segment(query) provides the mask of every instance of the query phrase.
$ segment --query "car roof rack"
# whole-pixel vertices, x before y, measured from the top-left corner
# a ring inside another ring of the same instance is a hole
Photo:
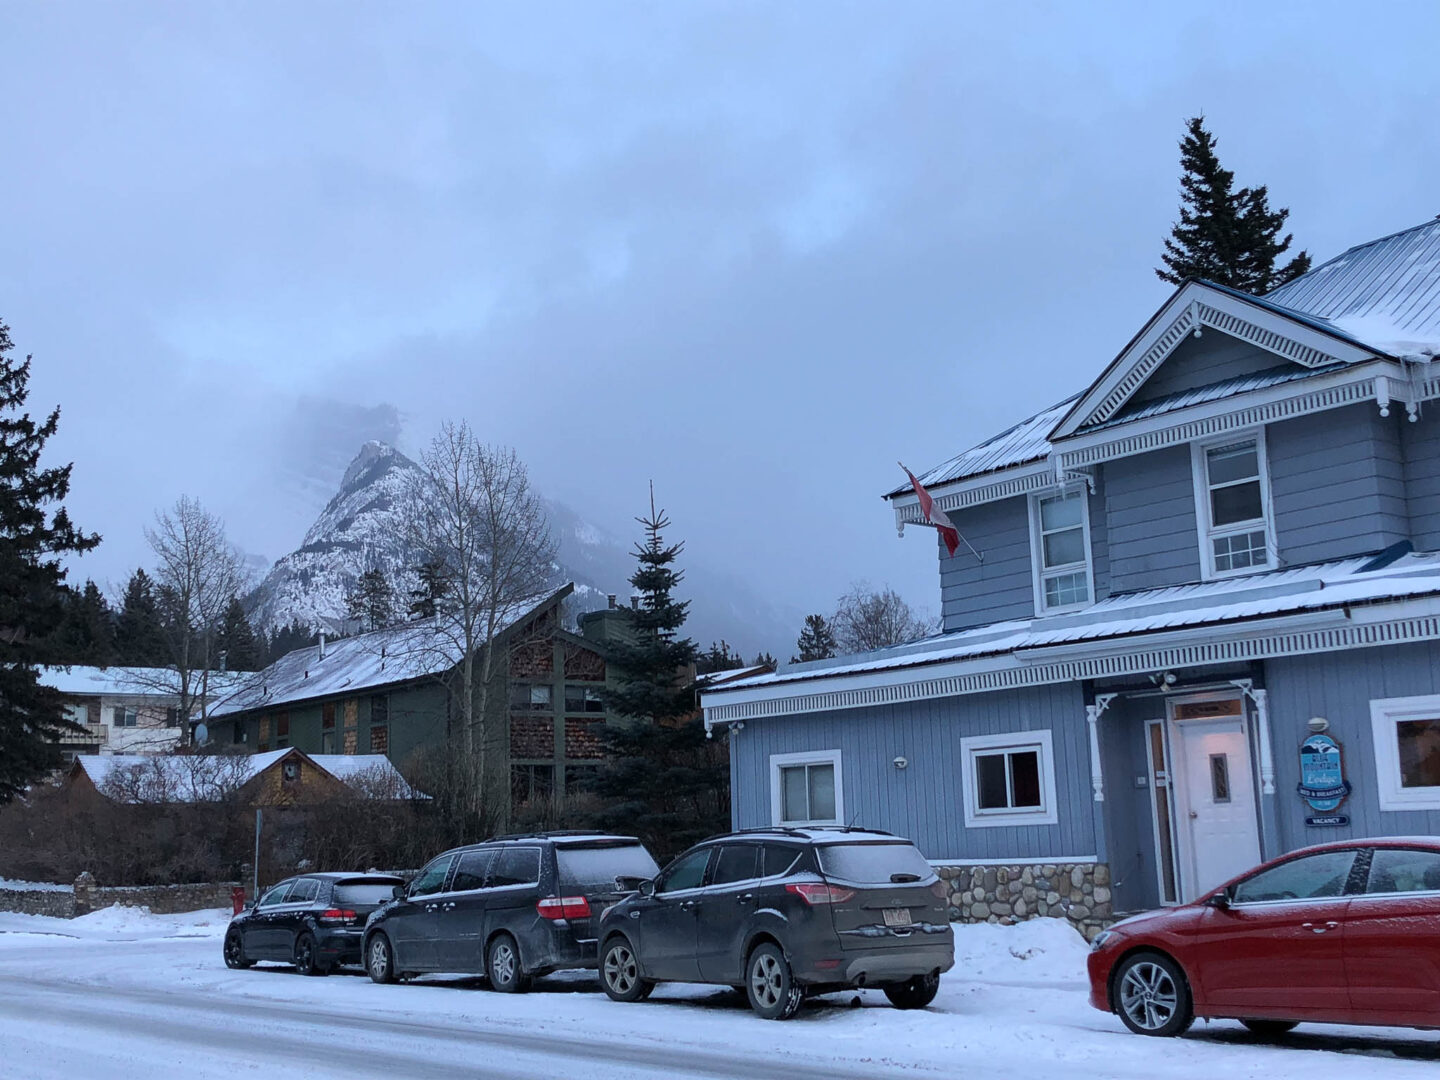
[[[593,837],[597,839],[636,839],[627,835],[601,832],[596,830],[576,829],[532,831],[494,836],[480,843],[506,841],[576,837]]]

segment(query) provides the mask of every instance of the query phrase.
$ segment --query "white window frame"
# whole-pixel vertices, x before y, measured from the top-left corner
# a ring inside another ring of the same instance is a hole
[[[1440,695],[1417,696],[1371,700],[1370,707],[1380,809],[1387,812],[1440,810],[1440,786],[1405,788],[1401,783],[1398,741],[1396,727],[1401,720],[1440,719]]]
[[[1082,510],[1081,525],[1084,547],[1084,563],[1089,599],[1079,603],[1047,607],[1045,603],[1044,583],[1046,576],[1074,573],[1082,564],[1067,564],[1065,568],[1047,570],[1044,566],[1044,551],[1042,539],[1040,504],[1044,500],[1078,493],[1072,487],[1058,487],[1031,494],[1029,502],[1029,516],[1030,520],[1032,584],[1036,615],[1047,615],[1084,609],[1096,601],[1094,564],[1091,542],[1091,526],[1088,487],[1082,483],[1078,491]]]
[[[1274,569],[1279,565],[1265,434],[1262,428],[1233,432],[1225,436],[1191,443],[1195,511],[1203,577],[1207,580],[1243,576]],[[1216,570],[1213,543],[1215,539],[1235,534],[1256,531],[1257,525],[1237,523],[1216,528],[1211,523],[1211,507],[1207,452],[1218,447],[1233,445],[1251,440],[1255,442],[1262,508],[1261,519],[1250,519],[1259,522],[1265,536],[1266,559],[1264,563],[1231,570]]]
[[[967,828],[1046,825],[1058,824],[1058,809],[1052,735],[1050,728],[1035,730],[965,737],[961,739],[962,786],[964,796],[965,824]],[[978,805],[978,785],[975,768],[975,757],[999,750],[1039,750],[1041,806],[1033,809],[981,810]]]
[[[802,827],[809,825],[846,825],[841,752],[838,748],[832,750],[770,755],[771,801],[772,825]],[[785,767],[832,764],[834,771],[836,817],[833,819],[801,821],[783,821],[783,792],[781,782],[781,770]]]

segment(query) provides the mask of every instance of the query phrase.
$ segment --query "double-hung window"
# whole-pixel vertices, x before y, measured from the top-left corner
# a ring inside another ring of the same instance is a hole
[[[774,825],[811,825],[844,824],[840,750],[771,755],[772,821]]]
[[[1221,576],[1270,568],[1275,565],[1263,441],[1258,435],[1242,439],[1197,446],[1195,452],[1197,508],[1202,534],[1202,553],[1208,576]]]
[[[1031,504],[1032,548],[1034,555],[1035,584],[1037,611],[1043,613],[1080,607],[1091,602],[1092,592],[1087,497],[1084,487],[1070,491],[1034,497]]]
[[[966,826],[970,828],[1025,824],[1035,825],[1054,824],[1058,822],[1051,731],[1040,730],[961,738],[961,748]]]

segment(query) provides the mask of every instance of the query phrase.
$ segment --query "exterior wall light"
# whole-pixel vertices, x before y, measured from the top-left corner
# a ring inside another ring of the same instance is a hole
[[[908,767],[909,762],[907,758],[903,756],[898,756],[894,758],[892,763],[896,769],[902,770]]]
[[[1330,725],[1327,718],[1320,717],[1313,717],[1308,722],[1307,726],[1312,733],[1318,734],[1327,731]]]

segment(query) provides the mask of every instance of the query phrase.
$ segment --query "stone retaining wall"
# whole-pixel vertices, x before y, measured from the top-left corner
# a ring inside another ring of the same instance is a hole
[[[71,918],[112,906],[145,907],[155,914],[171,914],[206,909],[231,907],[231,890],[238,882],[122,887],[99,886],[88,872],[80,874],[73,886],[48,886],[32,888],[0,888],[0,911]]]
[[[0,888],[0,911],[65,918],[73,918],[77,914],[74,892],[69,888],[23,889]]]
[[[1106,863],[1049,863],[1045,864],[997,864],[942,866],[936,871],[949,888],[950,919],[959,923],[984,922],[1009,924],[1033,917],[1067,918],[1089,941],[1114,920],[1109,869]]]

